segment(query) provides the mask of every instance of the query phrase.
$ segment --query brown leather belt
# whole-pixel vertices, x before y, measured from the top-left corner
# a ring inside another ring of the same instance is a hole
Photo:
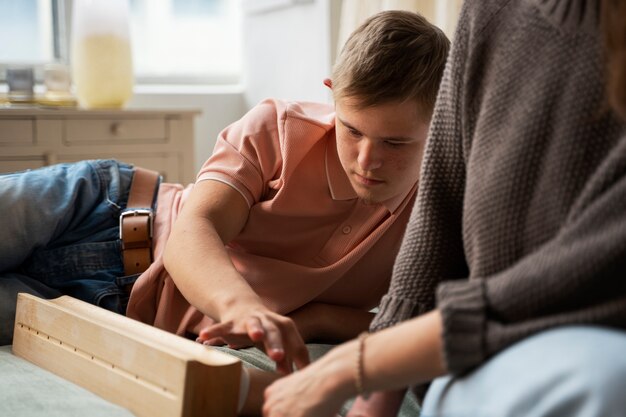
[[[125,275],[131,275],[144,272],[153,261],[152,252],[153,225],[154,215],[153,204],[161,177],[157,172],[141,168],[135,167],[128,198],[127,207],[122,212],[119,219],[120,239],[122,243],[122,253]]]

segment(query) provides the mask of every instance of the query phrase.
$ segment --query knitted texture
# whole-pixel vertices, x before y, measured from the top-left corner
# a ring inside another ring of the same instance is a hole
[[[598,0],[465,0],[440,90],[424,159],[417,199],[396,261],[390,288],[371,327],[375,331],[438,307],[443,317],[444,357],[449,373],[460,374],[478,365],[497,352],[531,334],[554,326],[584,323],[626,327],[626,127],[608,109],[604,92],[604,65],[598,19]]]

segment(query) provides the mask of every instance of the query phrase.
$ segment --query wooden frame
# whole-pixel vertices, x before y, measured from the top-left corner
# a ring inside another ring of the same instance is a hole
[[[13,353],[26,359],[107,399],[128,409],[138,416],[189,416],[228,417],[236,415],[241,369],[241,364],[238,359],[164,331],[67,296],[63,296],[53,300],[46,300],[20,292],[18,296],[13,346]]]

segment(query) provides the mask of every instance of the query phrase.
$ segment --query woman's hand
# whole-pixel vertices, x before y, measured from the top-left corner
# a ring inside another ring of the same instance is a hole
[[[334,417],[346,400],[355,394],[353,358],[358,347],[356,342],[351,342],[334,349],[319,360],[300,371],[276,381],[265,390],[265,402],[263,408],[263,416],[268,417]]]
[[[367,342],[352,341],[336,347],[320,359],[303,370],[277,381],[265,390],[265,404],[263,410],[265,417],[327,417],[334,416],[344,401],[357,393],[355,382],[360,368],[362,372],[360,385],[367,391],[388,390],[398,390],[412,385],[429,381],[445,373],[442,349],[442,320],[439,310],[433,310],[420,316],[376,333],[367,338]],[[363,404],[361,399],[351,412],[351,417],[356,417],[359,413],[372,416],[387,415],[387,407],[393,407],[396,413],[401,399],[400,394],[381,393],[382,397],[375,393],[369,404]],[[395,405],[387,396],[396,395]]]
[[[406,390],[395,391],[375,392],[369,395],[367,399],[361,396],[357,397],[346,417],[385,417],[397,415],[399,409],[402,403]]]

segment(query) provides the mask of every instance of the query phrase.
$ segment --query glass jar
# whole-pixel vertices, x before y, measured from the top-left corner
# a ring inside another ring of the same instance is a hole
[[[75,93],[81,107],[92,108],[122,108],[132,96],[134,80],[130,40],[130,14],[128,0],[73,0],[72,39],[72,53],[71,57],[72,75],[75,85]]]

